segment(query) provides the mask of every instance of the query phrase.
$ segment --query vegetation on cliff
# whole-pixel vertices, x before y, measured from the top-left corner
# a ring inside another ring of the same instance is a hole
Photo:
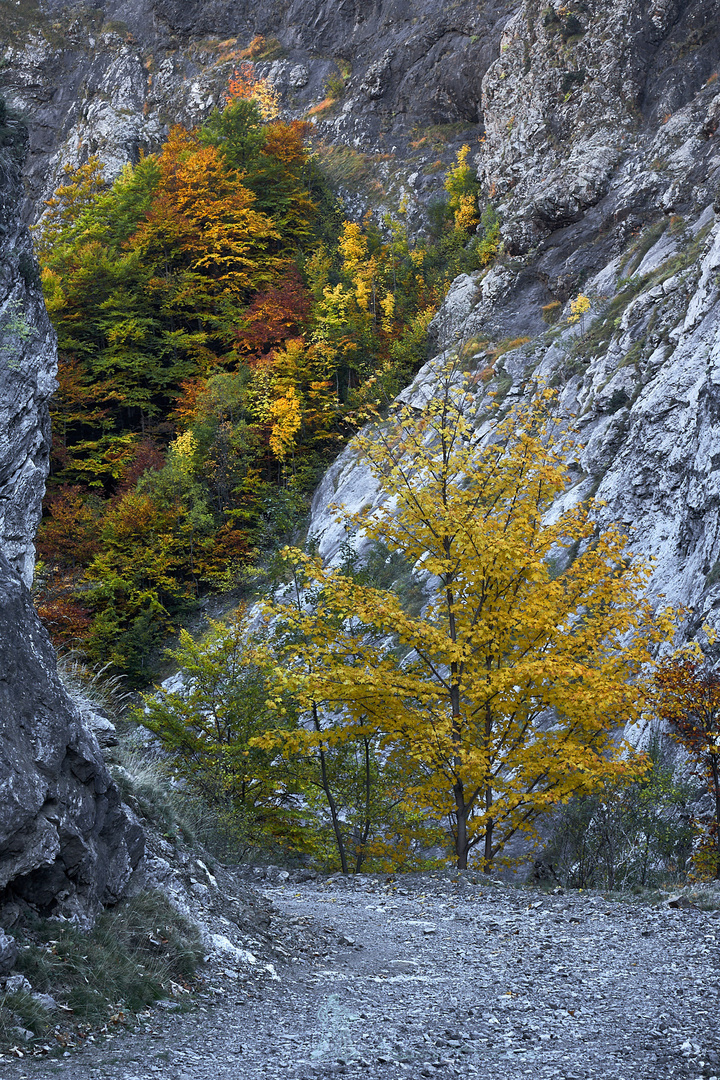
[[[46,301],[60,341],[60,387],[53,404],[54,451],[46,514],[37,542],[44,564],[39,608],[57,644],[80,646],[91,660],[103,660],[141,684],[149,679],[148,656],[204,592],[238,586],[245,570],[291,530],[320,471],[356,426],[397,392],[425,357],[426,327],[453,275],[492,259],[498,245],[497,221],[486,216],[485,233],[477,237],[476,182],[462,154],[448,178],[448,203],[436,219],[434,236],[411,245],[400,214],[387,219],[383,227],[346,221],[306,144],[308,125],[277,120],[269,89],[246,68],[231,84],[228,104],[194,132],[175,126],[160,153],[143,158],[108,187],[96,158],[68,175],[49,203],[37,236]]]

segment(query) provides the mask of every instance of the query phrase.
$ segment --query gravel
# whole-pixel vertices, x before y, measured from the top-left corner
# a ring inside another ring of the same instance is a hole
[[[442,877],[410,876],[275,884],[263,892],[275,907],[275,964],[244,964],[240,954],[211,962],[207,985],[189,1012],[181,1002],[168,1002],[142,1016],[134,1032],[97,1036],[98,1041],[59,1060],[4,1057],[0,1070],[6,1079],[65,1077],[69,1080],[294,1080],[345,1075],[371,1078],[479,1076],[486,1080],[557,1078],[564,1080],[660,1080],[720,1077],[718,914],[690,907],[658,908],[581,893],[553,894]]]

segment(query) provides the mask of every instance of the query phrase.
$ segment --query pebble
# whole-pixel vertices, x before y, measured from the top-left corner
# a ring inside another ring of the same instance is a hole
[[[658,908],[586,894],[545,894],[484,882],[457,884],[451,877],[398,877],[290,882],[277,878],[263,892],[277,912],[269,924],[314,928],[315,956],[277,962],[278,981],[259,963],[239,996],[237,971],[223,966],[213,973],[213,990],[193,1013],[153,1012],[152,1023],[118,1035],[110,1046],[97,1044],[55,1061],[1,1061],[3,1080],[212,1080],[303,1080],[340,1076],[388,1080],[404,1077],[477,1077],[492,1080],[711,1080],[719,1075],[717,1005],[720,993],[720,922],[697,908]]]

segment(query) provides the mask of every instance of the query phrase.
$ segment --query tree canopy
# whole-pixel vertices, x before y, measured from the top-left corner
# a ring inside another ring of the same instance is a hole
[[[420,614],[406,609],[396,591],[369,586],[298,551],[286,553],[314,593],[314,604],[291,611],[282,607],[284,624],[293,626],[280,643],[278,681],[307,712],[322,708],[335,732],[326,739],[341,740],[358,725],[381,736],[384,753],[404,770],[404,797],[429,818],[448,822],[458,867],[466,867],[470,851],[479,845],[486,868],[552,807],[605,781],[631,776],[644,765],[617,745],[618,726],[637,718],[644,702],[640,677],[654,646],[672,631],[670,613],[654,616],[642,593],[649,567],[628,551],[628,539],[618,528],[598,528],[591,500],[550,512],[568,480],[549,397],[541,394],[537,405],[514,408],[496,427],[492,440],[480,440],[468,418],[472,396],[454,366],[438,374],[444,390],[420,412],[407,407],[362,439],[360,447],[382,485],[389,509],[356,522],[366,535],[401,555],[429,580],[428,600]],[[306,739],[318,739],[308,723]]]
[[[247,567],[285,537],[303,509],[318,473],[361,421],[395,395],[424,359],[428,324],[453,274],[479,265],[497,251],[497,225],[490,227],[482,258],[467,200],[478,197],[464,161],[452,173],[448,209],[433,239],[410,241],[399,211],[381,223],[344,221],[341,206],[324,179],[320,158],[308,148],[309,124],[280,120],[272,89],[244,65],[229,87],[227,104],[193,132],[174,125],[160,153],[146,156],[109,184],[96,157],[77,169],[68,167],[36,234],[48,311],[59,334],[59,387],[52,404],[53,436],[52,470],[38,547],[46,566],[39,607],[58,643],[80,648],[90,660],[110,660],[140,685],[148,679],[151,653],[203,592],[239,585]],[[84,538],[76,549],[61,527],[72,504]],[[195,448],[178,468],[177,440],[190,434]],[[457,223],[453,199],[466,199]]]

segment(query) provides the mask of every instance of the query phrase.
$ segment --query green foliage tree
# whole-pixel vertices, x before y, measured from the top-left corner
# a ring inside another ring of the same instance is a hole
[[[339,619],[321,584],[318,588],[306,560],[297,560],[290,552],[280,558],[278,568],[289,580],[278,602],[269,603],[266,626],[268,666],[274,665],[269,704],[277,716],[284,717],[289,699],[300,722],[291,727],[268,724],[268,731],[254,740],[256,744],[277,754],[301,786],[318,823],[316,850],[330,860],[330,837],[341,872],[359,871],[367,862],[372,868],[396,868],[417,863],[417,846],[408,828],[409,811],[401,805],[402,772],[382,751],[380,734],[365,709],[339,708],[336,695],[318,692],[316,639],[307,635],[309,611],[313,628],[322,623],[339,648],[336,659],[342,655],[351,662],[344,675],[352,677],[352,659],[367,652],[367,628],[358,619]],[[352,562],[346,561],[343,572],[350,580],[359,575]]]
[[[243,610],[238,610],[227,623],[211,622],[209,632],[199,642],[181,630],[179,645],[168,655],[183,671],[184,685],[176,691],[160,687],[146,696],[137,718],[157,736],[168,753],[173,773],[209,808],[236,837],[238,842],[255,847],[270,844],[281,846],[287,853],[303,852],[308,845],[301,824],[300,789],[273,754],[253,743],[253,737],[266,731],[271,715],[266,705],[268,672],[248,641],[248,629]],[[292,715],[285,721],[292,727]]]
[[[693,785],[674,776],[673,766],[663,751],[660,739],[656,737],[648,749],[649,769],[641,778],[625,786],[605,785],[599,791],[571,799],[559,812],[550,843],[543,853],[542,862],[563,885],[572,888],[626,888],[634,886],[655,887],[684,876],[690,861],[695,833],[690,806],[695,795]]]

